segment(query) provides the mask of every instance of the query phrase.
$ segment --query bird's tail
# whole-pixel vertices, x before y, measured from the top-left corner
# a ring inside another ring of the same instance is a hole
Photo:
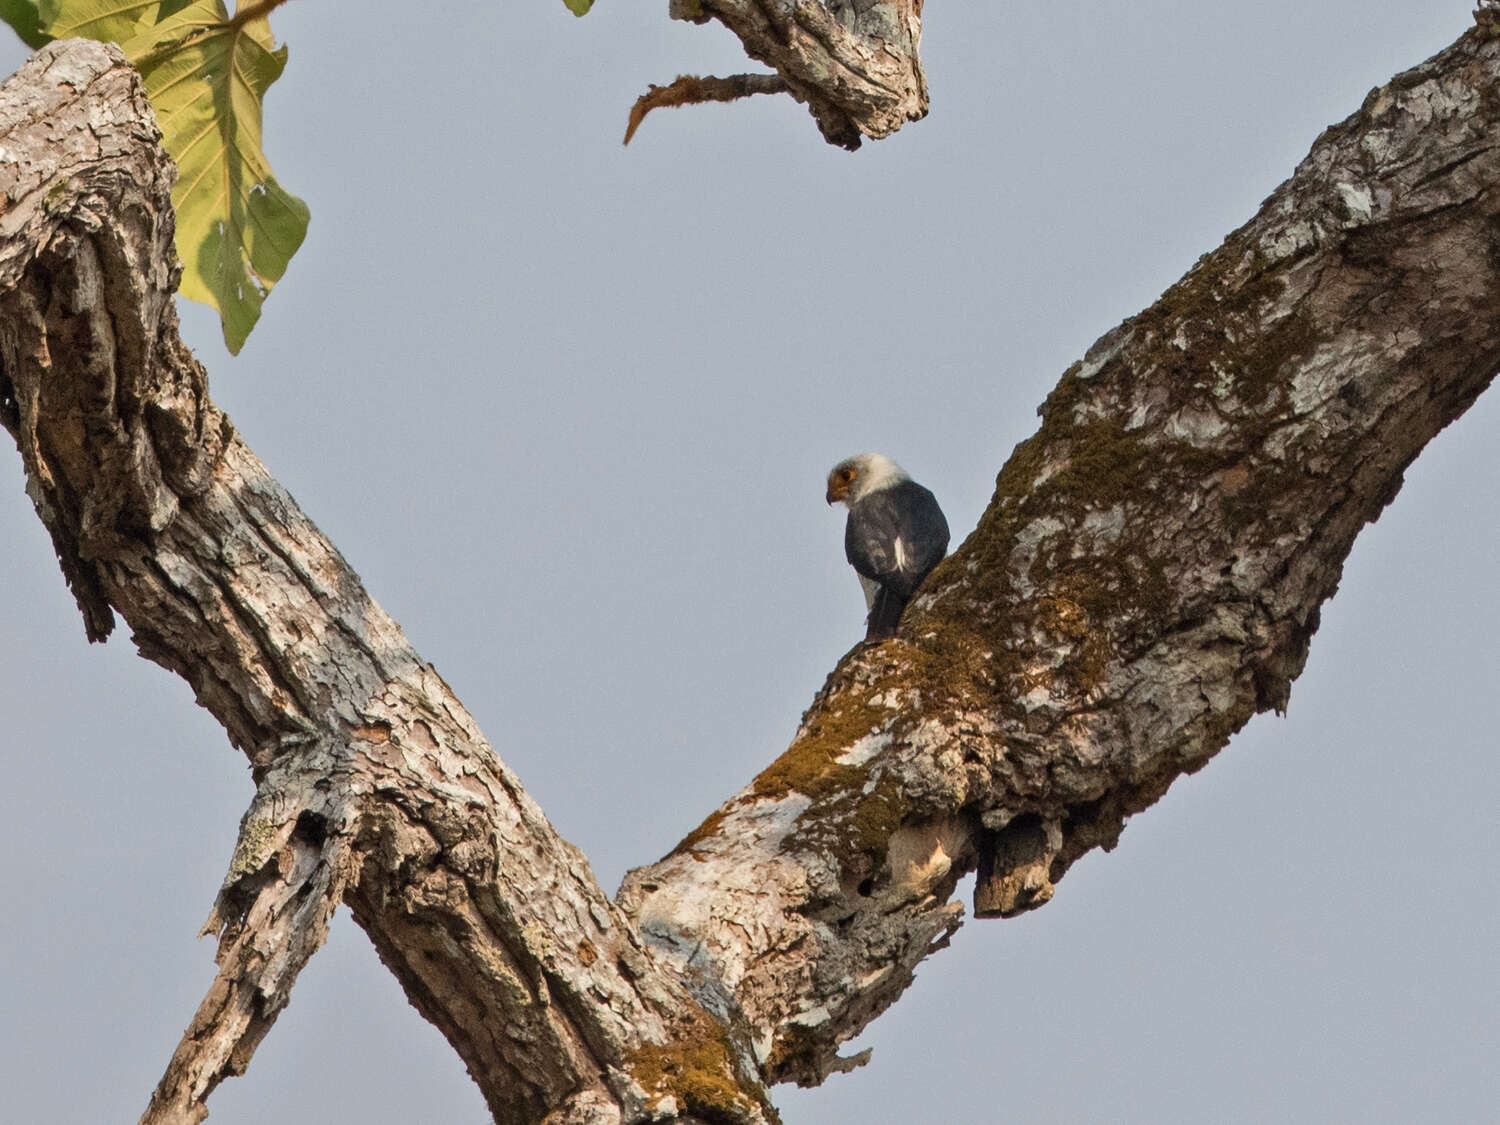
[[[876,593],[868,613],[866,641],[878,641],[894,637],[908,599],[887,586],[881,586]]]

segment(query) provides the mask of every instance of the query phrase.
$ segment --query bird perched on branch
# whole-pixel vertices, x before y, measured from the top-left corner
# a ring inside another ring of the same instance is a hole
[[[924,579],[945,555],[949,539],[949,527],[932,492],[914,481],[897,463],[880,454],[862,454],[840,461],[828,475],[826,498],[829,504],[844,503],[849,511],[845,535],[846,557],[858,574],[868,606],[866,642],[894,637],[904,608]]]

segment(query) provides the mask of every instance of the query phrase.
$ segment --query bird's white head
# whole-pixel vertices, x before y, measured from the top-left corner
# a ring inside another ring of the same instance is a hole
[[[908,474],[894,461],[880,454],[866,453],[847,458],[838,463],[828,474],[826,499],[829,504],[840,503],[850,506],[870,493],[910,479]]]

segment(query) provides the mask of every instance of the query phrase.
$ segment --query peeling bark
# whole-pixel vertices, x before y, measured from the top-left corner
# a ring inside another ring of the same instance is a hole
[[[979,528],[929,580],[895,640],[854,650],[827,680],[788,751],[660,862],[632,873],[615,904],[599,890],[582,855],[558,837],[457,701],[210,401],[203,371],[176,335],[169,166],[136,76],[115,49],[82,41],[48,46],[0,90],[0,421],[17,442],[31,495],[94,641],[123,617],[143,655],[183,676],[251,762],[257,790],[207,929],[218,933],[220,971],[142,1120],[198,1122],[215,1083],[243,1070],[345,901],[411,999],[462,1055],[497,1120],[565,1123],[774,1121],[764,1083],[819,1080],[859,1062],[836,1052],[910,984],[914,967],[960,925],[956,880],[979,866],[976,912],[1004,916],[1044,904],[1079,855],[1115,843],[1125,819],[1210,758],[1254,712],[1283,706],[1357,532],[1397,494],[1406,464],[1483,390],[1500,355],[1500,42],[1477,32],[1373,94],[1357,114],[1330,130],[1261,211],[1150,308],[1105,336],[1064,377],[1041,410],[1042,428],[1009,458]]]

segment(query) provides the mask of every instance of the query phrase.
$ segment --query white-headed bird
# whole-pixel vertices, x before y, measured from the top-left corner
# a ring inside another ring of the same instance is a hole
[[[857,573],[865,593],[868,609],[866,642],[895,637],[902,612],[922,582],[944,557],[949,540],[949,527],[933,493],[916,482],[895,462],[880,454],[862,454],[840,461],[828,475],[826,498],[829,504],[843,502],[848,509],[845,537],[846,557]]]

